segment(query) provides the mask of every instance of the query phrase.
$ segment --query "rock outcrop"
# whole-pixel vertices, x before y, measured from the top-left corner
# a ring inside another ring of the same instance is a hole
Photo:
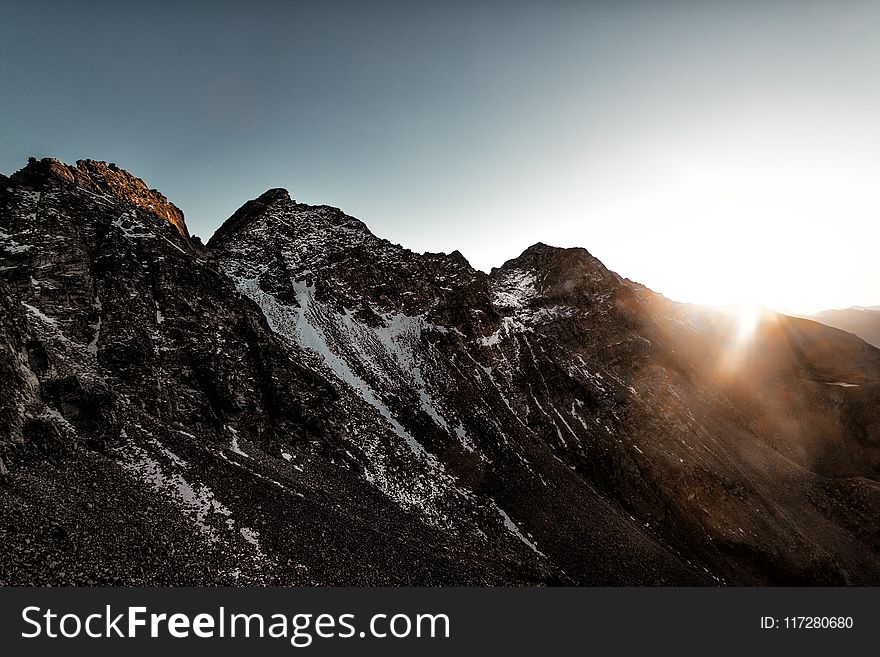
[[[54,178],[77,186],[84,190],[100,194],[108,194],[144,209],[172,224],[185,237],[189,236],[182,211],[157,190],[148,188],[144,181],[111,163],[89,159],[77,161],[74,167],[52,158],[36,159],[31,157],[28,165],[13,176],[15,182],[39,186],[45,184],[47,178]]]

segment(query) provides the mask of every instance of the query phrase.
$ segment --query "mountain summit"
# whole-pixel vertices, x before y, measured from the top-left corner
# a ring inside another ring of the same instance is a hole
[[[242,205],[204,247],[192,243],[177,209],[134,177],[103,163],[40,160],[0,182],[0,371],[0,581],[6,584],[538,585],[880,584],[880,351],[852,335],[808,320],[767,313],[746,339],[735,317],[720,311],[672,302],[608,270],[585,250],[536,245],[488,274],[475,270],[458,252],[417,254],[374,235],[363,223],[334,207],[302,205],[278,188]]]
[[[112,195],[150,212],[172,224],[183,236],[188,237],[188,232],[182,211],[157,190],[148,188],[144,181],[111,163],[89,159],[79,160],[72,166],[51,158],[40,159],[30,158],[27,166],[13,175],[13,182],[39,189],[59,182],[74,185],[82,189],[95,193]]]

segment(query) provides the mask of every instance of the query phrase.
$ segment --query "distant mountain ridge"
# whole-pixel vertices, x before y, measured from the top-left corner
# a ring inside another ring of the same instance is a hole
[[[863,307],[855,306],[847,309],[828,310],[813,314],[811,318],[824,324],[838,328],[854,334],[876,347],[880,347],[880,306]]]
[[[0,181],[0,371],[0,582],[7,584],[520,585],[879,584],[880,576],[880,351],[845,331],[769,312],[746,341],[734,317],[715,310],[675,303],[609,270],[585,249],[535,245],[488,274],[474,269],[459,252],[417,254],[372,234],[364,223],[334,207],[300,204],[278,188],[242,205],[205,245],[189,238],[181,212],[133,176],[100,161],[70,166],[43,159]]]

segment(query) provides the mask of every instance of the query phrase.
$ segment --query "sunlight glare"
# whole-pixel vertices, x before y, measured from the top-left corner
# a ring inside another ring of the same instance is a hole
[[[729,322],[727,329],[725,342],[718,365],[720,373],[726,376],[740,375],[749,361],[749,355],[754,352],[757,333],[765,324],[777,322],[777,314],[761,305],[744,303],[713,307],[717,311],[726,316]]]
[[[730,307],[730,311],[736,323],[735,338],[736,342],[741,345],[752,340],[758,325],[762,311],[762,307],[751,304],[739,304]]]
[[[750,138],[732,127],[730,136],[685,129],[677,141],[659,140],[628,153],[627,180],[614,184],[610,178],[594,183],[594,205],[585,217],[602,217],[602,224],[587,220],[582,238],[608,266],[677,301],[714,305],[750,303],[793,314],[810,314],[829,308],[863,305],[876,294],[868,266],[876,229],[871,217],[877,212],[876,176],[880,174],[880,160],[846,133],[829,142],[797,139],[805,130],[790,130],[782,118],[763,117],[761,130]],[[624,226],[630,229],[626,239],[609,232]],[[734,118],[721,117],[719,122],[736,126]]]

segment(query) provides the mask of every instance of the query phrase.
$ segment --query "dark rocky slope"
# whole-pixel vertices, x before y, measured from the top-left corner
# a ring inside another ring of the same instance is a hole
[[[284,190],[272,190],[245,205],[219,229],[206,248],[188,238],[181,212],[139,180],[108,164],[86,161],[72,167],[43,159],[0,181],[0,300],[3,304],[0,406],[0,579],[6,583],[257,584],[824,584],[880,582],[880,427],[877,410],[880,352],[851,335],[807,321],[767,313],[744,340],[734,319],[720,312],[675,304],[609,271],[586,251],[536,245],[488,275],[473,269],[459,253],[418,255],[372,235],[362,223],[334,208],[296,204]]]

